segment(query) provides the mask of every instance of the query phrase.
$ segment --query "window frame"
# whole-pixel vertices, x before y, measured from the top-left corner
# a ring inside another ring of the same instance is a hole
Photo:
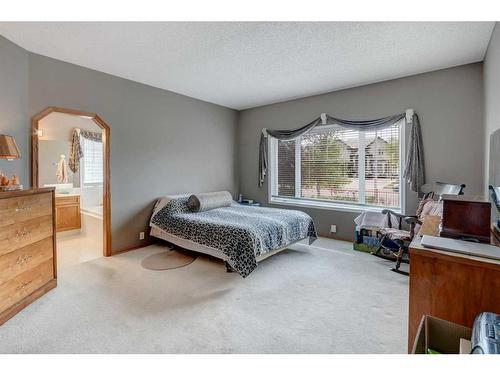
[[[89,183],[89,182],[85,183],[85,149],[84,142],[85,144],[85,140],[82,136],[82,145],[83,157],[81,158],[80,165],[80,186],[83,187],[99,187],[103,186],[104,182],[104,149],[102,148],[101,147],[103,166],[102,164],[101,182],[93,182]],[[101,143],[91,140],[89,140],[89,141],[97,143]]]
[[[278,164],[278,139],[268,136],[267,138],[269,154],[268,183],[268,203],[272,204],[310,208],[314,208],[338,211],[353,212],[360,212],[369,211],[380,212],[385,209],[389,209],[395,212],[405,214],[406,198],[406,184],[403,175],[406,162],[406,119],[401,119],[399,129],[399,153],[400,157],[399,174],[399,208],[379,206],[375,206],[363,203],[346,203],[315,199],[300,198],[300,189],[295,189],[295,197],[277,197],[276,191],[278,184],[278,175],[276,167]],[[295,154],[296,160],[295,178],[296,186],[300,186],[300,142],[296,142]],[[365,147],[360,147],[358,155],[358,174],[364,176],[365,162]],[[364,179],[360,180],[360,187],[362,187],[359,192],[360,202],[365,202]],[[361,138],[364,133],[360,132]]]

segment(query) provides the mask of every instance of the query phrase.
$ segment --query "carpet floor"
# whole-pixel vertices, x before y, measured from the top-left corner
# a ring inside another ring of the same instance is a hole
[[[388,271],[392,263],[369,255],[353,251],[350,243],[321,238],[312,245],[298,244],[266,260],[245,280],[235,273],[226,273],[222,261],[202,256],[186,267],[165,271],[146,270],[140,265],[144,258],[165,250],[164,246],[154,245],[108,258],[100,258],[59,269],[58,287],[31,305],[0,327],[0,353],[407,353],[408,281],[407,277]]]

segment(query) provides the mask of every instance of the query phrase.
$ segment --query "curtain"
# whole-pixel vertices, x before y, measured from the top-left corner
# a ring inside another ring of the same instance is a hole
[[[78,128],[74,128],[72,135],[72,140],[70,152],[69,160],[68,164],[70,169],[73,173],[77,173],[78,171],[80,159],[84,156],[81,145],[80,137],[81,137],[97,142],[102,142],[102,133],[94,132],[86,130],[82,130]]]
[[[299,128],[291,130],[279,130],[263,129],[260,140],[259,151],[259,178],[258,185],[262,186],[266,178],[268,166],[268,160],[267,137],[269,136],[281,140],[290,140],[296,138],[305,134],[317,126],[326,125],[338,125],[345,128],[361,131],[371,131],[380,129],[391,126],[406,117],[406,121],[412,125],[410,133],[408,153],[407,153],[404,176],[413,191],[419,192],[421,187],[425,182],[424,176],[423,149],[421,136],[420,125],[417,114],[411,110],[407,110],[406,112],[385,117],[380,119],[359,121],[339,119],[331,116],[327,114],[323,114],[309,123]]]
[[[69,160],[68,162],[70,170],[74,173],[78,173],[79,161],[83,156],[83,152],[81,147],[80,138],[80,129],[74,128],[72,135],[72,141],[70,151]]]
[[[420,193],[422,185],[425,185],[425,173],[421,132],[419,119],[417,114],[415,113],[412,118],[412,123],[410,132],[409,143],[404,173],[404,177],[409,184],[411,190]]]
[[[96,142],[102,142],[102,133],[94,132],[86,130],[80,130],[80,133],[82,137],[93,141]]]

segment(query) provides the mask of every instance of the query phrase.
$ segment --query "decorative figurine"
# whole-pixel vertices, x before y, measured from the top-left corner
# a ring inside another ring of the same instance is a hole
[[[0,180],[0,186],[8,186],[9,184],[9,180],[6,175],[2,175],[1,179]]]

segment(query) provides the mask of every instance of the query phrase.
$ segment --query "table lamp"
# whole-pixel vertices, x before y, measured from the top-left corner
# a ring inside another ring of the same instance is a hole
[[[19,159],[21,156],[15,140],[12,136],[0,134],[0,158],[11,160],[14,159]],[[17,181],[17,177],[14,177],[9,185],[5,186],[4,177],[0,182],[2,186],[0,186],[0,190],[6,191],[11,190],[17,190],[22,189],[22,185],[19,185]]]

